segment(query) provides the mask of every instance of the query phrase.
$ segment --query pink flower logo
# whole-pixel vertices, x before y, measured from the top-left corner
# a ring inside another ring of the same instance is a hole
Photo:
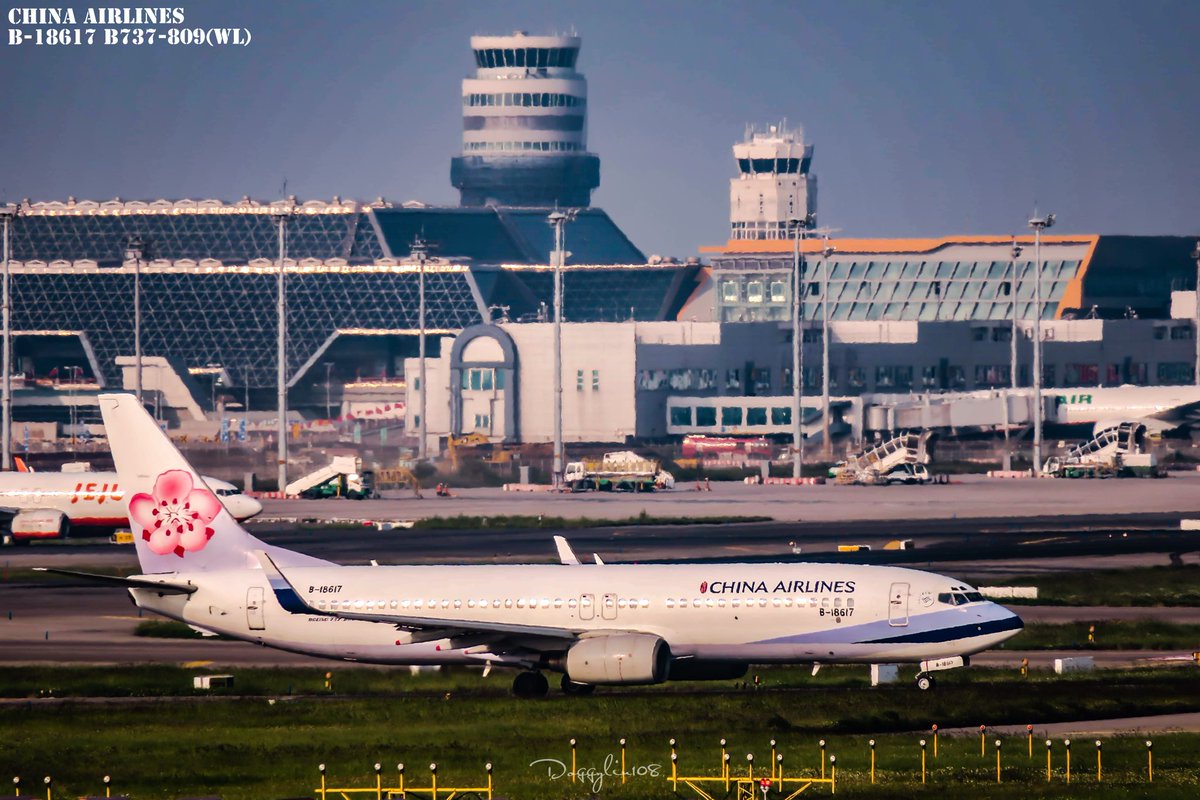
[[[214,534],[214,529],[208,526],[223,508],[213,492],[203,488],[194,488],[192,476],[184,470],[170,470],[158,475],[152,495],[144,493],[135,494],[129,504],[129,517],[143,528],[142,537],[154,553],[164,555],[172,552],[182,558],[186,552],[202,550]]]

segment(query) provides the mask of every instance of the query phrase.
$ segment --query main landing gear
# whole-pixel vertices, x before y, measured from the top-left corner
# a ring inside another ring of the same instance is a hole
[[[935,688],[936,684],[934,678],[929,673],[919,673],[916,678],[916,685],[919,690],[924,691],[929,691]]]
[[[512,691],[517,698],[530,699],[545,697],[549,688],[548,681],[542,673],[534,670],[519,673],[514,680]]]

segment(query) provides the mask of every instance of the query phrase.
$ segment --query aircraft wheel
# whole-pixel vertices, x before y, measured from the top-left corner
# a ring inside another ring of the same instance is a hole
[[[935,688],[935,682],[933,676],[923,673],[917,676],[916,681],[917,688],[922,691],[929,691]]]
[[[564,694],[572,696],[583,696],[590,695],[595,691],[595,686],[590,684],[580,683],[574,681],[564,674],[561,680],[561,689]]]
[[[516,697],[529,699],[545,697],[548,691],[548,682],[542,673],[535,671],[527,671],[518,674],[514,680],[512,691]]]

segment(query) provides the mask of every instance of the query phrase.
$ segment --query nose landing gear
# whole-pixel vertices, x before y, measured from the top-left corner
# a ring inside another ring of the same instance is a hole
[[[916,685],[919,690],[924,691],[929,691],[935,688],[936,684],[934,678],[929,673],[919,673],[916,678]]]
[[[534,670],[519,673],[513,681],[512,693],[518,698],[529,699],[545,697],[548,692],[548,681],[542,673]]]

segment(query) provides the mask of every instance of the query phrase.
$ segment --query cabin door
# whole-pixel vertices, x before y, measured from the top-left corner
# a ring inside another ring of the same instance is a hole
[[[584,594],[580,596],[579,605],[579,618],[582,620],[590,620],[594,618],[595,614],[595,607],[594,596],[591,594]]]
[[[603,595],[601,607],[601,615],[603,619],[610,620],[615,620],[617,617],[618,601],[617,595],[613,593],[607,593]]]
[[[889,598],[889,625],[893,627],[903,627],[909,625],[909,595],[910,583],[891,583]]]
[[[248,626],[250,630],[265,630],[265,623],[263,607],[264,605],[264,589],[261,587],[250,587],[248,590],[246,607]]]

